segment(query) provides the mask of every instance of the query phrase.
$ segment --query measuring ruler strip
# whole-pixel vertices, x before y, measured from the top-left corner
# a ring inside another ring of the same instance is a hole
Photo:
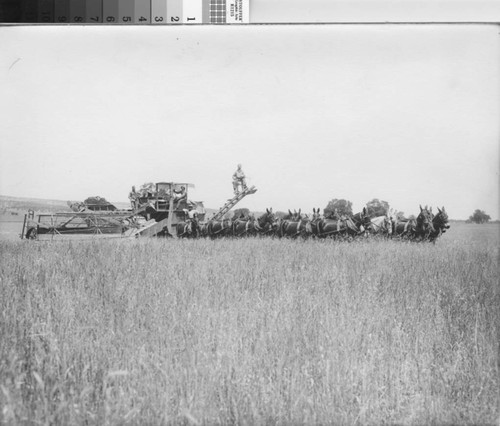
[[[135,0],[134,9],[134,24],[151,24],[151,1],[147,0]]]
[[[167,0],[151,0],[150,6],[151,10],[151,24],[167,24]]]
[[[114,24],[118,23],[118,4],[119,0],[102,0],[102,7],[103,13],[102,11],[103,21],[101,21],[105,24]]]
[[[16,1],[0,0],[0,23],[45,23],[68,24],[142,24],[240,24],[249,23],[249,0],[22,0],[20,8],[16,6]]]
[[[40,0],[39,4],[38,13],[38,22],[45,23],[53,23],[54,21],[54,0]]]
[[[183,0],[167,0],[167,24],[179,24],[183,23]]]
[[[93,23],[97,24],[103,22],[103,5],[102,0],[86,0],[85,19],[85,23]]]
[[[118,5],[118,20],[120,24],[134,24],[134,11],[135,7],[134,4],[134,0],[119,0]]]
[[[69,22],[69,2],[66,0],[54,0],[54,22],[58,24],[64,24]]]
[[[27,23],[36,23],[38,19],[38,0],[26,0],[20,4],[23,6],[20,9],[20,19]]]
[[[70,23],[80,24],[85,23],[85,21],[86,11],[85,13],[86,5],[85,0],[71,0],[70,5]]]
[[[193,24],[202,23],[202,0],[183,0],[183,23],[188,24]]]

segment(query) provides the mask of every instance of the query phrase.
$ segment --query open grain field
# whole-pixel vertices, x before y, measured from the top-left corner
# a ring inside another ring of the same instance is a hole
[[[452,223],[452,227],[435,245],[384,241],[300,241],[261,239],[231,240],[125,240],[78,242],[1,241],[0,282],[0,421],[4,424],[282,424],[499,424],[499,351],[500,333],[499,244],[498,224],[481,226]]]

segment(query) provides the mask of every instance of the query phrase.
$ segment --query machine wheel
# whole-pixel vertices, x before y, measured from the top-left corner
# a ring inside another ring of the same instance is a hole
[[[32,240],[36,240],[37,238],[37,228],[30,228],[26,234],[26,239]]]

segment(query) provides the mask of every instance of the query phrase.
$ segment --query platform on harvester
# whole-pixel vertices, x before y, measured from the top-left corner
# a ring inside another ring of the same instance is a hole
[[[159,182],[157,183],[145,183],[137,192],[133,186],[129,196],[133,210],[148,220],[147,224],[138,229],[130,233],[134,236],[141,237],[150,237],[160,235],[166,235],[175,236],[177,224],[184,222],[186,219],[188,210],[194,209],[197,213],[199,220],[204,220],[205,214],[205,210],[202,201],[194,201],[189,199],[188,188],[194,188],[194,184],[175,182]],[[150,222],[153,218],[156,223]]]

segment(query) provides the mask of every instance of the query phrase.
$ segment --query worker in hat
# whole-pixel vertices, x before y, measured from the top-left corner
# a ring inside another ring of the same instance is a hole
[[[176,201],[177,202],[176,209],[180,207],[179,206],[183,200],[187,200],[187,194],[185,186],[181,186],[180,190],[178,189],[176,189],[173,191],[174,195],[174,201]]]
[[[245,178],[246,178],[244,172],[243,172],[241,164],[237,164],[237,169],[233,175],[232,179],[234,194],[238,194],[239,190],[239,186],[241,186],[243,190],[247,189],[246,181]]]

